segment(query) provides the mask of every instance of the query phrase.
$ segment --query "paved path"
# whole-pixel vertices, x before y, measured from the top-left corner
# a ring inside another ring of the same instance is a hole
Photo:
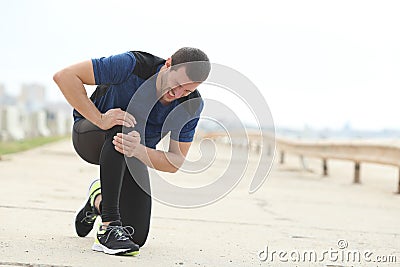
[[[287,157],[285,165],[275,164],[266,182],[259,191],[251,195],[247,193],[251,171],[257,162],[252,159],[244,179],[230,194],[218,202],[199,209],[180,209],[166,206],[154,201],[152,223],[149,238],[138,257],[117,257],[91,251],[94,232],[85,238],[79,238],[74,234],[73,223],[74,213],[84,202],[88,183],[99,174],[97,168],[86,163],[76,156],[69,141],[64,141],[18,154],[6,156],[0,162],[0,266],[116,266],[128,264],[138,266],[343,266],[358,265],[348,261],[341,261],[340,253],[372,251],[367,259],[374,260],[376,256],[394,256],[400,263],[400,196],[393,193],[396,188],[397,172],[395,168],[366,165],[362,170],[362,185],[352,185],[352,163],[330,161],[330,176],[324,178],[319,174],[320,162],[310,160],[306,162],[314,172],[301,170],[298,159]],[[169,179],[183,185],[199,185],[223,169],[223,164],[216,162],[207,174],[189,176],[185,174],[165,175]],[[319,258],[325,257],[325,261],[316,264],[307,260],[301,263],[295,263],[298,254],[303,254],[313,250]],[[359,266],[395,266],[396,264],[368,263],[361,257]],[[268,246],[268,259],[261,262],[257,253],[264,250]],[[339,250],[337,241],[342,239],[349,247]],[[328,253],[332,254],[332,261],[328,261]]]

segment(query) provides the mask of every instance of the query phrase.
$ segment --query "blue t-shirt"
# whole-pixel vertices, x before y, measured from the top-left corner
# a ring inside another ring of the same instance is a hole
[[[120,108],[132,114],[138,123],[133,128],[141,134],[142,143],[148,147],[155,148],[156,144],[167,134],[171,132],[171,139],[181,142],[192,142],[196,127],[198,123],[203,104],[200,94],[196,91],[187,97],[176,100],[165,106],[157,99],[156,94],[155,80],[161,67],[165,64],[165,60],[144,52],[133,51],[115,55],[96,59],[92,59],[95,82],[98,86],[90,98],[100,112],[105,113],[108,109]],[[77,121],[83,117],[74,109],[74,120]]]

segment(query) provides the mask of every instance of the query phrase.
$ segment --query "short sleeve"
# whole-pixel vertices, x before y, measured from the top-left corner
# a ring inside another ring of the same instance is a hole
[[[136,63],[136,59],[132,53],[128,52],[122,54],[114,55],[108,57],[104,57],[96,59],[92,59],[93,68],[95,81],[97,85],[106,84],[118,84],[122,83],[127,80],[132,73],[135,67]]]
[[[172,131],[171,134],[171,139],[181,142],[192,142],[194,137],[195,131],[196,128],[199,120],[199,118],[195,118],[190,121],[186,123],[183,127],[180,132],[176,131]]]

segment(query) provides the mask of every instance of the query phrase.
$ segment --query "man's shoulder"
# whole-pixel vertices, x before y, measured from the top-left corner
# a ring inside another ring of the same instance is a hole
[[[146,80],[148,79],[155,74],[158,70],[160,66],[164,64],[166,60],[157,56],[154,55],[147,52],[139,51],[129,51],[135,56],[136,60],[136,64],[133,73],[139,77]]]
[[[183,97],[177,100],[180,106],[184,108],[184,109],[189,115],[190,116],[199,116],[204,106],[204,102],[202,97],[199,91],[195,90],[194,92],[185,97]]]

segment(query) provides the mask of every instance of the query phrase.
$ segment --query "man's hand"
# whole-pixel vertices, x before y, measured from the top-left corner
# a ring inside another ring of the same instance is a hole
[[[160,151],[152,148],[149,148],[140,143],[140,135],[137,131],[133,131],[126,134],[118,133],[114,138],[113,143],[117,151],[129,157],[134,157],[141,161],[146,165],[157,170],[167,172],[173,173],[177,172],[182,165],[185,160],[187,154],[191,145],[191,142],[183,142],[175,141],[171,139],[168,152],[164,151]]]
[[[100,125],[100,129],[107,130],[117,125],[122,125],[126,127],[132,127],[136,124],[136,120],[135,119],[132,115],[127,112],[124,111],[119,108],[115,108],[117,109],[111,109],[109,110],[105,113],[101,115]]]
[[[137,156],[139,154],[141,149],[143,149],[143,145],[140,144],[140,139],[141,141],[140,134],[136,131],[132,131],[127,134],[119,133],[115,136],[114,137],[113,143],[117,151],[129,157]]]

